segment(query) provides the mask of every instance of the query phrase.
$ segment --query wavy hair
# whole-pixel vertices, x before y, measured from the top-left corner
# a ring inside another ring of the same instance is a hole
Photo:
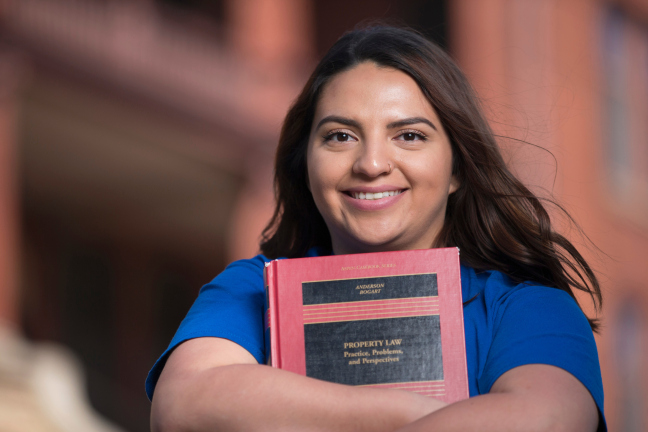
[[[444,224],[434,246],[458,246],[461,250],[461,262],[478,270],[499,270],[518,283],[529,281],[563,290],[575,298],[573,289],[588,293],[598,311],[602,305],[602,296],[598,280],[587,262],[568,239],[553,230],[550,218],[541,201],[513,175],[504,162],[494,135],[482,112],[479,102],[466,78],[451,58],[439,47],[414,31],[390,26],[374,26],[347,33],[340,38],[318,64],[285,118],[276,155],[274,184],[276,199],[274,214],[263,232],[261,250],[268,258],[304,256],[309,248],[316,247],[331,251],[331,240],[326,224],[316,207],[307,185],[307,145],[317,102],[324,87],[334,76],[363,62],[372,62],[379,66],[397,69],[413,78],[437,114],[449,138],[453,155],[453,173],[461,185],[448,199]],[[594,331],[598,326],[597,319],[588,319]]]

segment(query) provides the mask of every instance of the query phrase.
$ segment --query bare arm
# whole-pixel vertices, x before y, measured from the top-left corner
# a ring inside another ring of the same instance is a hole
[[[258,364],[251,354],[234,342],[217,338],[200,338],[187,341],[174,350],[165,366],[154,393],[151,417],[152,431],[158,432],[203,431],[293,431],[392,431],[444,406],[440,401],[403,391],[346,386],[312,379]]]
[[[598,423],[597,407],[587,389],[567,371],[548,365],[526,365],[508,371],[497,380],[490,393],[446,406],[441,402],[407,392],[337,385],[304,377],[258,364],[246,350],[228,340],[213,338],[202,338],[189,341],[179,346],[170,357],[159,381],[153,400],[151,425],[154,432],[263,430],[300,431],[391,431],[397,429],[401,432],[434,431],[595,431]]]
[[[490,393],[449,405],[399,430],[399,432],[446,431],[496,431],[500,432],[513,431],[550,431],[555,432],[566,431],[596,431],[598,423],[598,412],[594,400],[586,388],[574,376],[562,369],[550,365],[532,364],[511,369],[500,377],[493,386]]]

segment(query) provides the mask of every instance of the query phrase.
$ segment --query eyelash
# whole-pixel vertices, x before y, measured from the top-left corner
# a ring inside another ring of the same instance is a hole
[[[403,140],[406,141],[415,141],[419,140],[423,141],[427,141],[427,136],[423,133],[421,131],[415,130],[405,130],[400,132],[397,136],[397,138],[401,138],[405,135],[410,134],[414,135],[419,139],[411,140]]]
[[[342,130],[333,130],[323,136],[324,141],[327,142],[332,141],[334,137],[335,137],[339,135],[347,135],[350,139],[355,139],[351,134]],[[340,142],[348,142],[348,140],[346,141],[337,141]]]

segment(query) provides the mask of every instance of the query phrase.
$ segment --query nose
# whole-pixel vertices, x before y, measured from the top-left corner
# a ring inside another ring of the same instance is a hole
[[[390,173],[392,169],[392,164],[390,158],[388,145],[379,141],[367,141],[358,146],[358,154],[353,167],[353,172],[357,174],[362,174],[373,178],[381,175]]]

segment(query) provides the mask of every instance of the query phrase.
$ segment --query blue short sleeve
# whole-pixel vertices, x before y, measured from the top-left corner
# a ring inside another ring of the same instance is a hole
[[[575,301],[565,292],[557,289],[540,286],[520,286],[495,301],[498,303],[492,316],[493,336],[482,373],[478,381],[479,393],[487,393],[498,378],[508,370],[525,364],[546,364],[562,368],[574,376],[589,390],[601,413],[603,413],[603,392],[600,369],[595,341],[589,323]]]
[[[146,393],[151,400],[156,384],[169,355],[179,344],[190,339],[201,337],[216,337],[228,339],[243,347],[253,355],[259,363],[265,362],[263,313],[265,305],[265,295],[263,277],[263,268],[268,259],[260,254],[252,259],[236,261],[231,264],[212,281],[201,289],[198,297],[180,326],[168,347],[149,372],[146,382]]]

